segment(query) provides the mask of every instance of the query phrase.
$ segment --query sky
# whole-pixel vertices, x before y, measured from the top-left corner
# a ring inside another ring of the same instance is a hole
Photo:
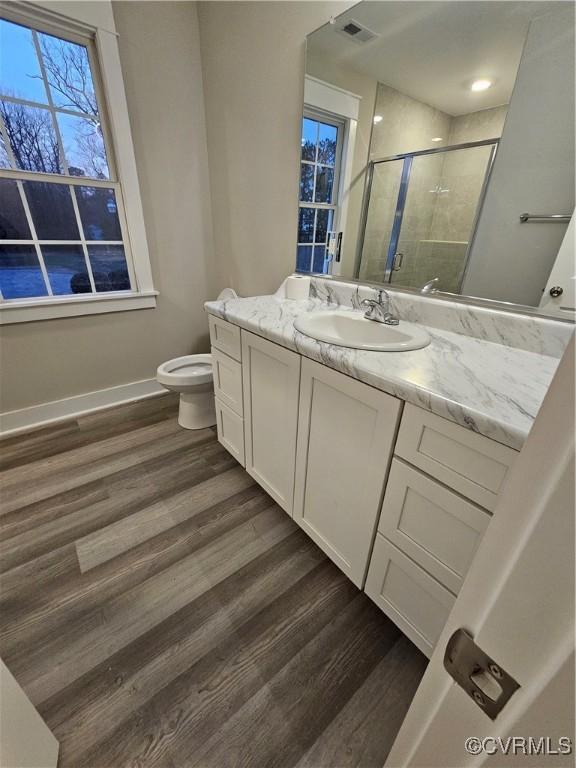
[[[31,31],[26,28],[0,19],[0,92],[17,95],[25,99],[42,103],[47,103],[46,91],[42,79],[38,80],[31,76],[40,76],[40,68],[33,44]]]

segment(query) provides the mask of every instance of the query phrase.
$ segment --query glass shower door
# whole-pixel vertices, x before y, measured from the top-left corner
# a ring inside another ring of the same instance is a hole
[[[368,203],[365,214],[366,218],[363,231],[363,239],[359,272],[359,279],[376,282],[384,282],[387,278],[387,264],[389,256],[389,250],[396,218],[399,194],[402,182],[404,159],[399,159],[380,163],[375,163],[372,167],[368,193]]]
[[[455,293],[459,292],[466,264],[469,245],[472,237],[483,188],[496,144],[488,144],[413,156],[407,182],[405,200],[399,199],[396,214],[398,228],[390,250],[388,281],[401,287],[419,288],[433,278],[439,278],[435,285],[438,290]]]

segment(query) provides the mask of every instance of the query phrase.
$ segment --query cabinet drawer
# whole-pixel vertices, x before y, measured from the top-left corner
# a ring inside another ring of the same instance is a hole
[[[395,451],[398,455],[487,509],[493,510],[509,471],[517,455],[516,451],[408,403],[404,410]]]
[[[236,413],[216,397],[215,402],[218,440],[242,466],[245,466],[244,431],[244,420]]]
[[[398,459],[394,458],[384,499],[378,530],[456,595],[459,590],[490,519],[489,514]]]
[[[243,416],[242,370],[241,363],[222,353],[213,347],[211,351],[212,356],[213,368],[214,389],[216,397],[240,416]]]
[[[376,537],[365,588],[367,594],[398,626],[414,643],[429,658],[445,624],[455,600],[453,595],[399,550],[378,533]]]
[[[209,328],[211,345],[230,356],[236,360],[241,361],[241,349],[240,328],[234,325],[212,315],[209,315]]]

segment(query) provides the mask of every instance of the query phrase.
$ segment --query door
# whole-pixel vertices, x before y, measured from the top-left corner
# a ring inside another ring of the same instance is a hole
[[[560,737],[574,738],[574,437],[574,336],[563,358],[526,443],[515,464],[475,558],[385,766],[443,768],[485,765],[493,766],[534,765],[574,766],[573,756],[565,753],[526,757],[522,750],[531,747],[505,741],[509,737],[551,738],[547,749],[561,750]],[[494,720],[490,719],[476,702],[447,674],[443,662],[447,641],[458,628],[466,628],[480,648],[521,685]],[[479,739],[470,743],[467,752],[466,739]]]
[[[56,768],[58,758],[59,744],[25,693],[2,660],[0,660],[0,765],[4,768]]]
[[[288,514],[292,517],[300,371],[300,355],[248,332],[242,330],[242,359],[245,432],[245,466],[247,471]]]
[[[363,586],[380,507],[382,493],[388,471],[401,408],[401,401],[305,358],[302,364],[294,519],[359,588]]]
[[[576,235],[575,222],[575,216],[573,215],[570,222],[551,272],[540,303],[540,308],[547,312],[554,313],[575,320],[576,310],[576,292],[575,239]]]

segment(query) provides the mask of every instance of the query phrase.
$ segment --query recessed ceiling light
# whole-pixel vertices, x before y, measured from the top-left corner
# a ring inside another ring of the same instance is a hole
[[[435,137],[430,140],[433,142],[438,142],[443,141],[443,138],[441,137]]]
[[[373,119],[374,124],[380,123],[383,119],[383,116],[379,115],[375,115]]]
[[[474,81],[471,85],[471,91],[477,92],[486,90],[492,86],[492,81],[487,79],[481,79]]]

